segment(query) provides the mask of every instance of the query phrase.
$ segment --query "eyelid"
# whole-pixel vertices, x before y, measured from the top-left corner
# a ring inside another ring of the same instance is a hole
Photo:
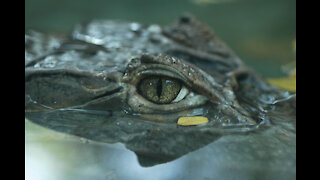
[[[189,90],[184,86],[182,86],[182,88],[180,90],[179,94],[177,96],[171,103],[175,103],[181,101],[183,99],[189,94]]]
[[[186,85],[190,87],[191,87],[191,85],[187,78],[180,72],[177,70],[169,66],[160,64],[147,64],[136,68],[132,71],[128,73],[125,73],[122,80],[124,81],[122,82],[126,82],[134,84],[138,84],[140,80],[147,76],[165,76],[176,79],[181,81]]]

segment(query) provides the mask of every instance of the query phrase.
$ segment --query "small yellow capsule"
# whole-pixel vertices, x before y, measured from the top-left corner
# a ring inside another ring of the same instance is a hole
[[[207,117],[199,116],[190,116],[188,117],[180,117],[178,120],[177,124],[183,126],[198,125],[206,123],[208,123],[208,119]]]

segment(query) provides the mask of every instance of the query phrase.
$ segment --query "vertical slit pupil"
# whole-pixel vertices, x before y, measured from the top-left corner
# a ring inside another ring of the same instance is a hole
[[[157,84],[157,94],[159,98],[160,98],[162,91],[162,82],[161,78],[159,78]]]

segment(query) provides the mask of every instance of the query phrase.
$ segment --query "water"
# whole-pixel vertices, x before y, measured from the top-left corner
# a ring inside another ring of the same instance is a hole
[[[106,0],[79,0],[75,1],[67,0],[28,0],[26,3],[25,30],[32,29],[48,32],[64,33],[70,31],[76,24],[93,19],[115,19],[150,24],[166,25],[171,23],[180,15],[185,12],[189,12],[213,28],[217,35],[227,43],[240,57],[249,66],[265,77],[278,77],[287,75],[281,71],[281,66],[295,60],[292,44],[296,37],[296,0],[290,0],[201,0],[163,0],[159,1],[151,0],[124,0],[120,1]],[[271,167],[264,172],[263,159],[256,161],[255,169],[250,168],[250,156],[237,157],[232,153],[228,156],[223,156],[226,160],[216,154],[223,153],[223,147],[228,147],[233,145],[226,142],[241,143],[249,142],[254,143],[254,139],[243,139],[243,137],[226,137],[198,150],[171,162],[147,168],[141,167],[134,153],[128,150],[121,144],[103,144],[89,141],[85,139],[55,132],[36,125],[26,120],[25,162],[26,168],[26,179],[35,180],[46,179],[50,180],[63,179],[102,179],[107,180],[130,179],[134,177],[141,180],[146,179],[220,179],[220,175],[224,174],[225,179],[258,179],[258,175],[264,174],[270,179],[278,178],[294,179],[295,163],[290,156],[281,156],[285,159],[273,160],[274,164],[267,164]],[[292,143],[293,135],[287,132],[279,132],[275,130],[269,133],[279,133],[282,139],[277,139],[276,152],[282,154],[287,151],[281,143]],[[227,167],[222,165],[224,161],[245,162],[242,169],[230,163]],[[208,154],[215,155],[215,158],[206,158]],[[248,177],[246,171],[251,171],[252,176]],[[247,151],[243,145],[243,155]],[[138,28],[135,23],[132,28]],[[215,148],[218,144],[220,148]]]
[[[35,180],[48,179],[46,180],[68,179],[87,180],[91,179],[98,180],[157,180],[170,179],[192,180],[197,179],[201,180],[222,179],[252,180],[257,179],[295,179],[295,159],[290,146],[295,146],[295,134],[276,128],[272,128],[266,131],[264,135],[250,136],[226,136],[206,146],[170,162],[150,167],[144,167],[140,166],[136,156],[133,152],[128,150],[121,143],[111,144],[105,144],[94,142],[73,136],[59,133],[40,127],[26,120],[26,179]],[[257,149],[252,156],[250,148],[253,144]],[[265,139],[266,134],[272,134],[276,135],[269,139]],[[265,149],[270,149],[271,154],[265,154]]]

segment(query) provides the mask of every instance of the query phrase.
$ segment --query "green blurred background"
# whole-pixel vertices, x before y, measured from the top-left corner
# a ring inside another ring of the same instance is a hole
[[[265,77],[278,77],[287,75],[281,70],[281,66],[291,62],[295,60],[295,55],[293,49],[293,43],[296,37],[296,0],[116,0],[26,0],[25,30],[32,29],[44,32],[48,32],[63,33],[71,31],[73,26],[79,23],[93,19],[113,19],[139,22],[148,24],[153,23],[162,25],[166,25],[171,23],[181,14],[188,12],[196,16],[197,18],[206,23],[215,31],[217,35],[227,43],[247,64]]]
[[[76,24],[93,19],[113,19],[165,25],[172,23],[181,14],[187,12],[191,13],[214,29],[217,35],[229,45],[243,60],[248,65],[265,77],[275,77],[288,76],[281,70],[282,66],[295,61],[295,53],[293,49],[293,43],[296,38],[296,0],[72,0],[25,0],[25,30],[33,29],[44,32],[63,33],[70,32]],[[65,136],[44,128],[40,128],[26,119],[26,161],[26,179],[45,179],[49,180],[58,179],[83,179],[87,177],[112,177],[118,174],[111,174],[119,171],[118,166],[109,168],[101,164],[109,162],[105,160],[116,156],[117,161],[111,163],[117,164],[119,154],[123,161],[133,169],[129,172],[145,173],[149,172],[149,176],[156,177],[163,173],[159,169],[147,171],[149,169],[130,166],[137,164],[134,153],[122,149],[118,150],[103,146],[84,143]],[[178,175],[179,170],[173,169]],[[117,152],[118,154],[113,155],[112,152]]]

